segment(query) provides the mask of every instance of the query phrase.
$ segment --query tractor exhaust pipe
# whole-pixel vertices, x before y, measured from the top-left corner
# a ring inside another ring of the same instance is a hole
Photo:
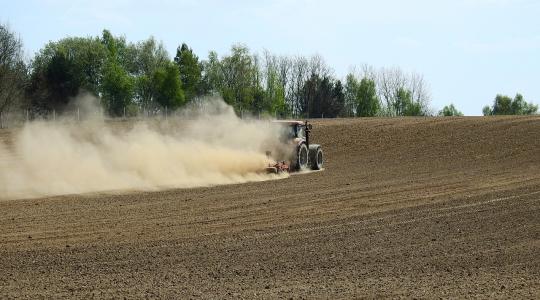
[[[310,138],[310,134],[312,127],[312,125],[307,123],[309,122],[306,119],[305,123],[306,139],[306,145],[308,148],[309,150]]]

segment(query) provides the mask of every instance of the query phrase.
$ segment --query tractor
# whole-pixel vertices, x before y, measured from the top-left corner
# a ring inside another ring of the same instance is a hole
[[[267,172],[272,173],[291,172],[309,170],[321,170],[323,167],[323,152],[321,146],[318,144],[312,144],[310,140],[310,135],[312,128],[312,124],[308,124],[308,121],[275,121],[273,122],[281,127],[281,137],[280,137],[282,144],[286,145],[287,151],[285,160],[278,160],[278,162],[267,167]],[[267,151],[267,156],[271,156],[271,152]]]

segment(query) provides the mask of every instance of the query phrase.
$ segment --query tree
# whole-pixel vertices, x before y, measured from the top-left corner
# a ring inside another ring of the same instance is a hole
[[[482,111],[484,116],[487,116],[492,115],[492,111],[490,107],[490,106],[487,105],[483,107]]]
[[[175,63],[178,65],[180,77],[185,95],[186,101],[191,101],[195,97],[201,95],[201,66],[198,60],[198,58],[193,52],[187,45],[188,44],[183,43],[180,48],[178,47],[176,56],[174,59]]]
[[[128,109],[132,102],[134,88],[133,79],[128,74],[123,67],[122,67],[116,62],[110,62],[103,71],[103,82],[101,86],[102,94],[102,98],[109,114],[112,116],[122,116],[127,108]]]
[[[16,104],[21,104],[24,97],[24,91],[27,80],[27,68],[23,58],[23,48],[22,41],[11,32],[7,26],[0,24],[0,113],[7,112]]]
[[[515,97],[511,105],[511,109],[513,113],[513,114],[520,115],[526,115],[535,114],[538,110],[538,106],[531,103],[528,103],[524,100],[522,95],[518,93]]]
[[[201,94],[211,95],[218,94],[220,89],[223,85],[223,75],[221,63],[219,59],[218,54],[214,51],[210,51],[208,55],[208,59],[201,62],[202,71],[201,86]]]
[[[402,88],[397,91],[397,96],[395,97],[394,106],[393,108],[397,116],[425,116],[424,112],[420,103],[412,99],[412,91]]]
[[[537,105],[530,104],[524,101],[522,94],[517,93],[513,100],[511,97],[499,94],[496,96],[492,107],[486,106],[483,109],[483,113],[485,116],[490,115],[527,115],[534,114],[539,110]]]
[[[456,109],[454,105],[452,104],[446,106],[441,110],[439,111],[438,115],[441,116],[463,116],[463,113]]]
[[[286,58],[273,55],[266,51],[265,50],[263,58],[262,77],[265,84],[264,87],[264,96],[262,101],[255,101],[255,103],[259,105],[254,110],[258,112],[267,112],[273,115],[278,115],[283,117],[289,114],[289,108],[286,102],[286,90],[288,65],[286,62]]]
[[[357,98],[359,83],[354,74],[350,73],[346,76],[344,95],[344,115],[348,117],[352,117],[356,115],[357,109]]]
[[[165,66],[158,69],[154,74],[153,82],[156,90],[156,101],[161,107],[173,110],[184,104],[185,100],[185,96],[183,91],[178,68],[175,64],[170,63]]]
[[[217,88],[224,99],[226,103],[230,104],[238,110],[248,110],[259,105],[252,102],[262,97],[254,97],[259,94],[261,89],[260,78],[260,71],[257,64],[257,57],[251,55],[248,48],[242,45],[234,45],[231,50],[231,54],[223,58],[218,65],[217,74],[214,75],[216,80]]]
[[[133,103],[135,80],[127,71],[128,67],[121,63],[125,62],[126,48],[126,44],[124,38],[116,38],[107,30],[103,30],[101,42],[107,51],[107,58],[103,74],[103,80],[100,87],[102,98],[109,114],[113,116],[120,116],[126,113],[126,110],[129,110]]]
[[[290,69],[290,83],[287,89],[286,100],[288,104],[291,108],[293,116],[300,116],[306,112],[306,108],[303,100],[305,91],[304,90],[307,82],[310,77],[309,70],[309,62],[307,58],[300,56],[298,56],[292,59],[292,65]]]
[[[302,114],[310,118],[317,118],[326,117],[330,118],[337,117],[343,110],[345,99],[343,88],[343,86],[339,80],[335,82],[329,76],[321,77],[314,73],[309,80],[305,82],[303,90],[303,95],[301,103],[301,110]]]
[[[107,63],[108,59],[108,53],[107,49],[98,38],[67,38],[56,42],[50,42],[38,53],[32,62],[32,71],[29,91],[33,105],[39,110],[49,110],[53,109],[60,110],[64,109],[70,100],[83,90],[92,94],[98,95],[101,89],[100,87],[103,76],[103,69]]]
[[[387,115],[402,115],[404,106],[404,99],[410,100],[409,114],[419,108],[421,112],[418,114],[427,115],[431,114],[429,106],[430,98],[427,86],[422,76],[415,73],[406,74],[399,68],[389,68],[391,69],[382,68],[377,73],[377,83],[379,99],[384,100],[384,113]],[[410,95],[405,95],[406,91]]]
[[[154,75],[157,70],[166,66],[170,63],[170,58],[163,44],[158,42],[152,37],[147,39],[127,46],[125,55],[119,55],[119,63],[123,65],[126,70],[134,77],[134,102],[145,111],[159,110],[159,104],[154,101],[157,93],[156,86],[153,82]]]
[[[81,91],[85,91],[95,95],[99,95],[101,80],[102,82],[103,69],[108,59],[108,55],[107,50],[98,38],[76,38],[66,38],[56,42],[49,42],[36,56],[32,62],[32,70],[30,86],[30,91],[31,99],[35,107],[39,110],[63,110],[72,98],[76,96]]]
[[[344,110],[345,99],[344,88],[340,80],[336,80],[338,81],[333,82],[333,90],[332,97],[328,103],[324,106],[326,113],[327,117],[337,117],[343,114]]]
[[[293,116],[299,116],[307,114],[306,107],[306,83],[309,88],[308,80],[309,81],[316,78],[320,79],[328,77],[330,80],[332,71],[321,56],[315,55],[309,58],[302,56],[297,56],[292,59],[283,61],[281,68],[283,70],[288,70],[289,74],[287,77],[286,94],[286,103],[291,110]]]
[[[364,76],[360,82],[356,90],[356,106],[355,110],[356,112],[356,116],[363,117],[371,117],[376,116],[379,112],[380,107],[379,100],[377,96],[375,81]]]

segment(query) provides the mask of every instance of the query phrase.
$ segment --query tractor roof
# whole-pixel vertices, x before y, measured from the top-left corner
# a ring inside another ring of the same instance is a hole
[[[288,125],[304,125],[306,124],[302,121],[292,120],[273,120],[272,122],[274,123]]]

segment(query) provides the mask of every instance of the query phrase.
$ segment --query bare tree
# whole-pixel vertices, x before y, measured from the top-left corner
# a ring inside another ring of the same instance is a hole
[[[309,76],[310,76],[314,75],[322,78],[325,77],[332,75],[332,71],[331,69],[326,63],[323,57],[317,54],[311,57],[309,63]]]
[[[423,114],[431,114],[430,108],[429,108],[430,96],[427,85],[423,78],[423,76],[413,72],[407,74],[397,67],[391,68],[382,68],[377,72],[376,79],[378,95],[383,102],[383,114],[393,116],[400,114],[399,103],[403,91],[410,93],[411,99],[415,104],[419,105]],[[373,69],[364,66],[365,74],[373,74]]]
[[[430,115],[434,113],[429,106],[429,104],[431,97],[428,86],[424,79],[423,75],[415,73],[411,73],[408,86],[412,96],[413,101],[419,103],[426,114]]]
[[[357,78],[366,78],[371,80],[376,81],[377,77],[377,70],[372,66],[367,64],[363,64],[361,67],[360,76]]]
[[[292,109],[293,116],[297,116],[301,113],[301,109],[302,89],[305,82],[309,77],[309,61],[304,56],[298,56],[293,58],[290,73],[290,83],[287,90],[286,99],[289,105]]]
[[[400,68],[395,67],[393,68],[381,68],[378,73],[377,79],[378,93],[379,98],[384,101],[384,109],[387,115],[396,115],[396,111],[394,109],[398,95],[399,90],[405,88],[407,83],[407,79],[405,75]]]
[[[290,77],[290,70],[292,66],[292,63],[290,58],[285,56],[280,56],[278,59],[277,63],[277,67],[282,86],[287,87]]]
[[[272,53],[267,50],[266,49],[263,53],[264,68],[263,75],[263,80],[267,81],[270,74],[276,75],[280,83],[283,87],[287,87],[289,80],[290,76],[290,72],[292,65],[292,61],[286,56],[278,56]]]
[[[22,41],[11,32],[7,26],[0,24],[0,114],[8,113],[16,104],[21,104],[24,96],[24,86],[27,69],[23,58]]]

